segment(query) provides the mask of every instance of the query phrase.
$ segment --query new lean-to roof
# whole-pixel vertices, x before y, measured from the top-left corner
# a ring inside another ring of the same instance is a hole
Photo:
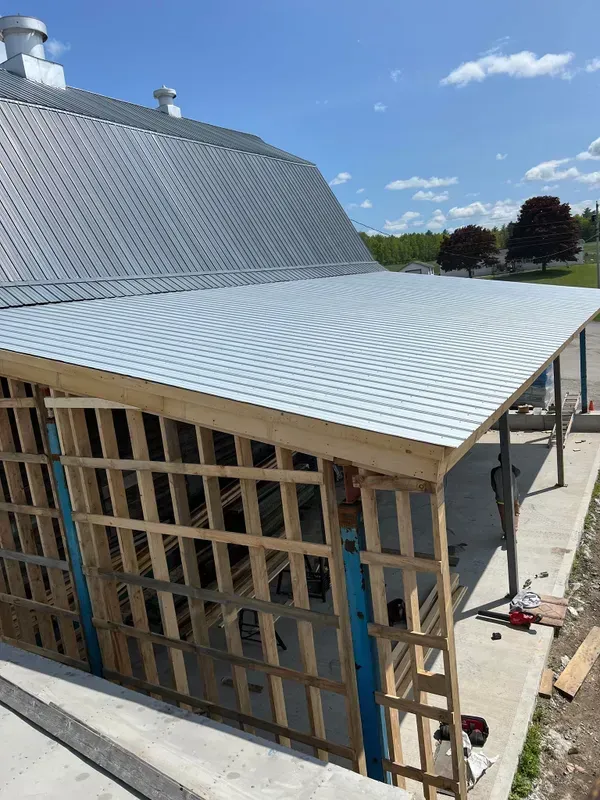
[[[385,272],[236,288],[0,310],[0,348],[134,377],[401,438],[458,448],[549,361],[600,308],[599,290],[401,274]]]
[[[74,89],[63,90],[46,87],[0,70],[0,307],[233,286],[347,274],[380,270],[315,166],[269,146],[254,136],[221,129]]]

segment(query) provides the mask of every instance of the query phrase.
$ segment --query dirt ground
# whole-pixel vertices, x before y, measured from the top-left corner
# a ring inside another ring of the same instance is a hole
[[[532,800],[587,800],[594,780],[600,775],[600,661],[599,658],[571,703],[556,690],[550,700],[539,699],[537,716],[541,719],[542,741],[540,765],[540,777],[531,796]],[[592,627],[600,624],[600,484],[597,483],[586,523],[586,528],[570,579],[568,595],[570,607],[575,613],[568,613],[565,625],[553,644],[548,665],[558,675],[564,668],[565,656],[571,658]]]

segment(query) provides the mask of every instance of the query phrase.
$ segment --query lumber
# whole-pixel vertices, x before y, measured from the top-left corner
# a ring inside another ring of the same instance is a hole
[[[585,640],[579,647],[572,659],[556,681],[555,688],[572,700],[574,698],[600,654],[600,627],[595,626],[590,630]]]
[[[554,674],[553,670],[547,668],[543,671],[540,683],[538,693],[539,697],[546,698],[550,698],[552,694],[554,679]]]
[[[0,557],[10,559],[24,563],[28,563],[57,569],[68,572],[69,566],[67,561],[26,553],[5,549],[0,549]]]
[[[28,453],[0,452],[0,461],[4,461],[26,463],[48,464],[48,457],[43,454]]]
[[[412,478],[378,475],[359,474],[353,476],[353,486],[357,488],[362,488],[383,491],[395,491],[421,493],[427,493],[432,494],[435,490],[435,486],[432,482]]]
[[[435,559],[420,559],[415,557],[386,553],[380,552],[362,551],[360,555],[361,563],[371,565],[400,569],[406,569],[415,570],[420,572],[439,573],[441,566],[441,562]]]
[[[0,678],[0,700],[19,714],[90,761],[109,773],[150,800],[204,800],[199,795],[187,789],[164,773],[109,738],[85,724],[69,713],[54,704],[47,703],[31,694],[4,678]]]

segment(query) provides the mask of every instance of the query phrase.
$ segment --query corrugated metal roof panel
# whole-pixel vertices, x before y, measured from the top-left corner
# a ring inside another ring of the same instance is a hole
[[[57,89],[20,77],[0,68],[0,98],[80,115],[137,128],[169,136],[178,137],[213,145],[301,163],[311,163],[266,143],[258,136],[212,125],[183,117],[175,118],[154,109],[71,87]]]
[[[369,274],[225,289],[0,310],[0,348],[104,370],[279,410],[432,444],[457,447],[467,439],[550,358],[600,307],[600,291],[495,281],[456,280],[383,271]]]
[[[379,269],[315,166],[257,157],[251,154],[204,146],[196,141],[159,137],[145,131],[102,124],[94,120],[0,101],[0,306],[21,302],[38,303],[232,285],[320,276]],[[57,284],[51,291],[41,284]],[[31,284],[17,290],[14,284]],[[297,271],[309,266],[313,272]]]

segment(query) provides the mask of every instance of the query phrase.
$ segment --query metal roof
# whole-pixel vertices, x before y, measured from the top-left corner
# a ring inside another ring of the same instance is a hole
[[[0,307],[230,286],[380,270],[318,170],[312,165],[207,145],[198,141],[171,137],[42,108],[0,101]],[[156,118],[173,119],[156,111]],[[49,90],[36,84],[35,91]]]
[[[0,348],[126,375],[317,419],[436,445],[459,447],[535,374],[600,308],[599,290],[482,280],[457,279],[386,272],[234,288],[0,310]]]
[[[311,163],[270,145],[254,135],[216,126],[186,118],[175,118],[151,108],[108,97],[72,87],[61,89],[44,85],[0,69],[0,98],[80,115],[170,136],[183,138],[216,146],[278,158],[300,163]]]

